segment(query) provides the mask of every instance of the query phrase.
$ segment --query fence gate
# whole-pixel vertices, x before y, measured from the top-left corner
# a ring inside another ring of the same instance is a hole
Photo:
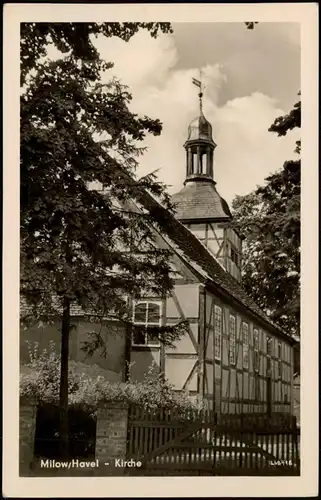
[[[270,475],[300,475],[300,465],[298,443],[298,433],[292,424],[288,427],[284,423],[273,423],[263,415],[260,423],[260,415],[255,414],[255,422],[249,422],[242,416],[221,416],[219,421],[212,411],[193,411],[182,413],[162,410],[148,411],[132,406],[129,411],[128,430],[127,459],[135,462],[137,467],[130,467],[126,471],[129,475],[158,476],[166,475],[183,476],[223,475],[227,476]]]

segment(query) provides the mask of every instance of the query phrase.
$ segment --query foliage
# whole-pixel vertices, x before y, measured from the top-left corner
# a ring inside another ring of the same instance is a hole
[[[300,322],[300,180],[300,159],[290,161],[286,161],[281,169],[267,178],[265,184],[246,196],[237,196],[233,202],[233,213],[235,221],[235,225],[246,237],[243,246],[243,284],[248,293],[270,316],[277,323],[291,334],[298,335]],[[289,131],[301,125],[301,105],[298,101],[290,113],[285,116],[277,118],[269,130],[283,137]],[[300,140],[296,144],[295,152],[300,155]]]
[[[102,79],[112,66],[111,62],[103,61],[93,44],[93,38],[99,34],[119,37],[127,41],[140,29],[146,29],[155,37],[159,31],[170,32],[169,23],[23,23],[21,27],[20,170],[21,188],[20,195],[21,217],[20,289],[22,298],[26,301],[28,314],[22,320],[40,320],[48,322],[55,316],[62,317],[61,342],[60,403],[63,446],[67,448],[68,364],[69,335],[71,330],[71,306],[75,304],[90,314],[100,315],[101,321],[111,313],[121,320],[130,321],[131,313],[127,298],[140,296],[142,292],[164,296],[173,285],[169,275],[169,254],[155,245],[153,228],[158,222],[158,211],[143,212],[140,201],[144,188],[171,210],[171,204],[164,185],[152,174],[140,179],[135,175],[139,157],[145,151],[139,145],[147,134],[159,135],[162,127],[159,120],[131,113],[129,106],[132,97],[127,88],[114,79],[103,85]],[[53,44],[62,53],[60,59],[53,61],[46,57],[49,44]],[[104,192],[88,187],[94,181],[103,186]]]
[[[186,392],[176,392],[171,385],[158,372],[155,366],[152,366],[142,382],[136,382],[131,379],[127,382],[110,382],[100,376],[96,378],[89,377],[88,375],[77,373],[75,363],[70,361],[69,368],[68,386],[69,398],[69,408],[80,409],[90,412],[95,413],[99,404],[103,402],[122,401],[138,405],[147,409],[165,408],[170,409],[187,409],[200,408],[202,403],[190,401]],[[57,403],[59,399],[60,356],[56,353],[54,344],[50,343],[49,349],[39,352],[39,345],[35,342],[33,346],[29,345],[29,362],[27,366],[32,369],[29,373],[20,374],[20,391],[21,395],[35,398],[40,403]]]
[[[245,22],[245,24],[247,28],[247,29],[252,30],[253,30],[256,24],[258,24],[258,22]]]
[[[55,315],[61,315],[63,306],[73,303],[102,317],[111,312],[121,319],[129,320],[126,296],[137,297],[143,292],[162,295],[173,286],[169,277],[168,252],[156,248],[151,224],[157,224],[157,213],[143,213],[137,208],[129,207],[130,200],[139,198],[143,187],[160,199],[166,207],[171,208],[170,200],[162,183],[158,182],[154,173],[137,180],[135,173],[139,157],[145,150],[137,145],[149,133],[160,135],[161,125],[158,119],[141,118],[129,111],[128,105],[131,99],[128,89],[114,79],[103,86],[100,75],[113,65],[101,60],[91,40],[90,35],[118,36],[127,41],[140,27],[150,31],[152,36],[156,36],[159,30],[167,32],[171,29],[167,23],[117,23],[87,24],[81,23],[45,24],[22,24],[21,63],[25,86],[21,96],[21,293],[28,303],[29,318],[48,320]],[[56,61],[40,60],[46,53],[48,40],[68,55]],[[106,192],[88,189],[88,183],[99,180]]]
[[[26,80],[28,73],[38,69],[39,62],[40,58],[47,55],[49,43],[55,45],[57,49],[63,53],[72,53],[75,58],[90,63],[99,60],[99,54],[93,42],[93,38],[97,38],[98,34],[107,37],[116,36],[125,41],[129,41],[140,29],[148,30],[152,37],[156,38],[159,32],[167,33],[171,33],[172,29],[169,23],[155,23],[151,22],[147,23],[129,22],[121,23],[117,22],[105,23],[21,23],[21,83],[23,84]]]

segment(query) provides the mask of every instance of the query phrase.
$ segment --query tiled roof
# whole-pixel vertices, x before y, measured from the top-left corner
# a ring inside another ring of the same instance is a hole
[[[84,311],[78,304],[72,303],[70,309],[70,314],[74,317],[88,315],[95,315],[94,311]],[[25,316],[33,313],[32,307],[28,305],[26,301],[22,295],[20,295],[20,317]],[[63,311],[62,307],[60,306],[56,297],[53,297],[52,306],[53,314],[61,315]]]
[[[176,218],[181,221],[202,220],[207,219],[224,220],[228,220],[232,217],[228,206],[225,200],[220,196],[215,187],[214,182],[201,180],[203,181],[188,181],[182,190],[172,196],[172,200],[175,204]]]

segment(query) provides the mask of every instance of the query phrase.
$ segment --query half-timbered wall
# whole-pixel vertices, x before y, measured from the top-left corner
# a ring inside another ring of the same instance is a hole
[[[165,373],[165,377],[169,380],[176,390],[188,390],[193,394],[198,392],[199,363],[198,354],[199,330],[199,284],[177,284],[172,291],[170,297],[165,300],[149,297],[144,297],[140,302],[157,303],[161,303],[161,320],[160,324],[176,324],[183,320],[188,320],[189,325],[188,332],[175,343],[175,348],[164,347],[160,344],[150,343],[148,341],[143,345],[132,344],[131,351],[131,377],[135,380],[142,380],[152,364],[154,365],[156,373],[157,368]]]
[[[199,286],[195,284],[187,285],[176,285],[169,299],[167,299],[166,312],[166,316],[167,324],[174,324],[187,319],[189,323],[188,332],[183,335],[175,344],[174,348],[166,348],[165,363],[165,375],[176,390],[187,390],[193,393],[198,391],[198,384],[199,363],[198,354],[199,330]]]
[[[218,260],[227,271],[240,282],[241,278],[242,243],[240,238],[234,230],[230,228],[223,222],[219,223],[209,222],[200,223],[186,224],[186,225],[193,233],[209,250]]]
[[[203,393],[209,407],[223,413],[262,412],[268,411],[268,387],[271,387],[271,412],[291,412],[291,383],[293,371],[292,354],[291,346],[283,340],[270,335],[246,316],[207,292],[205,296],[204,341],[204,374]],[[219,358],[217,345],[220,336],[221,342],[221,354]],[[267,346],[268,338],[271,338],[270,355]],[[271,385],[267,380],[271,376]],[[221,325],[218,319],[221,315]]]
[[[176,342],[175,347],[165,348],[155,342],[142,345],[132,345],[131,360],[134,364],[131,371],[132,378],[142,380],[152,364],[160,371],[164,372],[166,377],[176,390],[188,390],[191,396],[199,394],[207,401],[208,407],[222,413],[265,412],[290,412],[292,400],[293,355],[291,346],[282,338],[278,338],[267,332],[247,316],[205,290],[204,285],[194,284],[176,284],[170,297],[165,300],[156,299],[151,297],[142,299],[152,303],[158,300],[161,305],[161,324],[176,324],[180,321],[187,319],[189,323],[188,332]]]

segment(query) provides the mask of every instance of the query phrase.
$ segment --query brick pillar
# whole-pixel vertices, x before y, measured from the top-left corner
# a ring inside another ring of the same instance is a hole
[[[19,472],[20,476],[28,476],[32,474],[32,466],[34,458],[35,431],[36,427],[36,421],[37,405],[35,401],[25,397],[20,397],[20,404],[19,427]]]
[[[97,415],[96,444],[95,457],[99,462],[99,467],[96,473],[100,476],[116,476],[123,475],[125,468],[118,465],[117,461],[126,460],[127,440],[128,404],[119,402],[117,403],[106,403],[98,409]]]

